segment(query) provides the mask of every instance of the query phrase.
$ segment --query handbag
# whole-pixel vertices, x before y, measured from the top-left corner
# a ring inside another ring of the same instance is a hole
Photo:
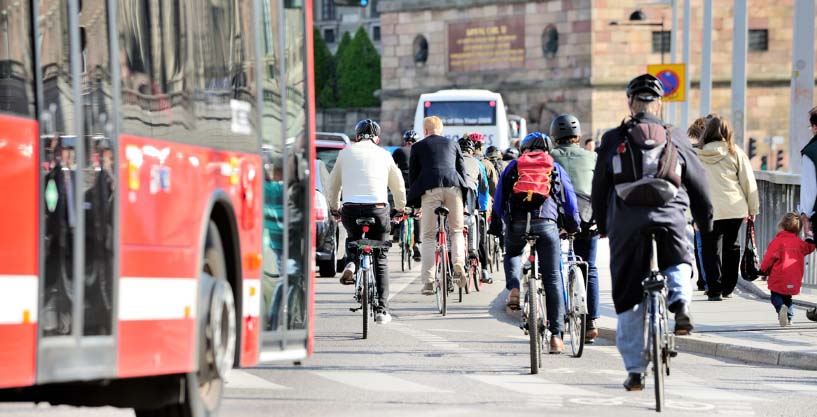
[[[748,281],[754,281],[762,274],[759,267],[759,261],[756,249],[755,230],[754,221],[750,220],[747,222],[746,235],[743,255],[741,260],[740,271],[742,278]]]

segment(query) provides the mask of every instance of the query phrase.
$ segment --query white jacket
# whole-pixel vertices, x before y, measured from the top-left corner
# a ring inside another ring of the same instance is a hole
[[[341,190],[344,203],[358,203],[369,204],[388,203],[388,190],[392,191],[396,210],[401,211],[405,209],[406,201],[406,194],[405,187],[401,172],[388,152],[368,139],[351,144],[340,152],[330,176],[327,197],[331,210],[337,210],[339,206]]]
[[[706,173],[713,208],[714,220],[745,218],[748,215],[757,215],[759,211],[759,202],[758,189],[752,168],[749,160],[741,149],[736,146],[734,154],[729,152],[726,142],[719,141],[707,143],[702,149],[696,149]]]

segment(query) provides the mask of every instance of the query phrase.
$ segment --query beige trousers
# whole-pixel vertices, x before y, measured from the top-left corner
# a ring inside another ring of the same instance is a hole
[[[437,244],[437,217],[434,212],[436,208],[442,205],[449,209],[448,222],[448,231],[451,244],[451,258],[454,263],[464,264],[463,213],[463,206],[462,193],[459,187],[432,188],[422,195],[421,202],[422,216],[421,220],[422,238],[423,239],[421,248],[422,260],[421,278],[426,282],[434,282],[435,253]]]

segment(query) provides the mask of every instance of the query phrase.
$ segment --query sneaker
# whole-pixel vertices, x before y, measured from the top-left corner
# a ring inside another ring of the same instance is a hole
[[[454,284],[459,285],[457,286],[463,287],[466,285],[466,281],[467,277],[463,265],[459,263],[455,263],[453,267],[453,278]]]
[[[778,313],[779,323],[781,327],[786,327],[788,323],[788,316],[787,309],[782,307],[781,307]]]
[[[340,279],[340,283],[344,285],[354,285],[355,283],[354,275],[356,270],[355,264],[352,261],[345,266],[344,270]]]
[[[375,322],[379,324],[385,324],[389,323],[392,319],[391,314],[390,316],[389,312],[384,309],[378,311],[375,316]]]
[[[515,288],[510,290],[507,303],[506,305],[508,309],[512,311],[516,311],[520,309],[520,293],[519,289]]]
[[[434,295],[435,291],[434,290],[434,283],[432,282],[426,282],[423,286],[423,287],[421,291],[422,295],[431,296],[429,295]]]
[[[627,378],[623,384],[624,388],[628,391],[639,391],[643,390],[645,383],[644,379],[644,375],[639,373],[629,373]]]
[[[561,338],[555,335],[553,335],[550,340],[549,353],[552,354],[561,354],[564,350],[564,344]]]
[[[687,304],[679,301],[669,306],[669,311],[675,314],[675,328],[674,330],[675,334],[681,336],[690,334],[694,328]]]
[[[482,274],[480,278],[480,282],[482,283],[491,284],[493,283],[493,279],[487,269],[482,269]]]

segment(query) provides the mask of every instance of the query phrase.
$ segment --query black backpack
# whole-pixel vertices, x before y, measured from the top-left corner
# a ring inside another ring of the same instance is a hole
[[[677,148],[673,143],[668,126],[631,119],[620,126],[620,142],[616,148],[612,163],[616,195],[628,205],[637,206],[659,207],[665,205],[675,198],[681,185],[682,167]]]

